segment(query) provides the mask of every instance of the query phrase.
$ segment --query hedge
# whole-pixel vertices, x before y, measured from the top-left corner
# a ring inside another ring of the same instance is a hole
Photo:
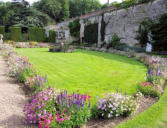
[[[10,29],[10,39],[14,41],[21,41],[22,35],[21,28],[19,27],[12,27],[8,28]]]
[[[45,31],[46,30],[42,28],[32,27],[30,28],[29,29],[29,40],[31,41],[44,42],[45,42],[47,37]]]
[[[49,42],[54,43],[56,43],[56,32],[54,30],[50,30],[49,33]]]
[[[4,26],[0,26],[0,34],[3,34],[4,36],[5,32],[5,27]]]

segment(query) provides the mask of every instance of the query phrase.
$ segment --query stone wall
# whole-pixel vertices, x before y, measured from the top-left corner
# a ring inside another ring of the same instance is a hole
[[[69,27],[69,23],[73,21],[75,19],[70,19],[70,20],[62,22],[58,24],[54,25],[50,25],[46,27],[45,28],[47,36],[49,36],[49,32],[50,30],[54,30],[56,33],[56,43],[67,42],[67,43],[70,42],[76,41],[80,39],[75,38],[70,35],[70,31],[68,25]]]
[[[115,33],[120,37],[123,39],[121,41],[126,43],[131,46],[133,46],[139,42],[135,39],[136,35],[136,32],[138,29],[140,22],[144,20],[144,19],[148,17],[154,20],[154,21],[158,19],[162,14],[167,13],[167,0],[155,0],[154,2],[150,3],[143,4],[128,8],[129,9],[123,9],[116,11],[111,12],[109,13],[105,13],[104,18],[105,22],[108,22],[109,19],[109,22],[107,26],[106,25],[105,34],[105,41],[108,42],[113,34]]]
[[[103,42],[102,40],[101,42],[101,27],[102,15],[105,22],[107,24],[105,30],[105,38],[104,42],[108,43],[109,43],[110,40],[113,34],[115,33],[121,38],[121,42],[125,43],[131,46],[135,46],[138,42],[135,38],[136,36],[136,32],[138,29],[140,22],[149,17],[150,18],[156,21],[162,14],[167,13],[167,0],[156,0],[153,2],[147,3],[139,5],[136,5],[127,9],[113,10],[115,9],[111,8],[107,11],[99,11],[99,13],[91,13],[91,15],[87,15],[79,17],[81,26],[80,31],[80,41],[83,42],[84,36],[84,29],[86,25],[91,24],[98,23],[98,42],[94,42],[99,44],[97,45],[100,46]],[[70,20],[60,23],[59,24],[46,27],[46,31],[50,30],[52,29],[56,31],[58,41],[66,40],[67,42],[71,42],[75,40],[79,40],[71,36],[70,37],[70,32],[68,27],[69,23],[73,21],[75,19],[70,19]]]

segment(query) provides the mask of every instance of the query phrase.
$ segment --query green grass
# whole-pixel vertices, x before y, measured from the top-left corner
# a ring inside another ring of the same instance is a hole
[[[141,114],[137,116],[131,120],[115,128],[167,128],[167,89],[166,89],[163,95],[159,101],[151,107],[145,111]]]
[[[132,94],[136,92],[136,83],[145,79],[145,76],[147,68],[141,63],[132,59],[125,57],[117,55],[106,53],[82,50],[78,50],[73,53],[50,53],[47,48],[40,48],[36,49],[35,48],[31,49],[16,49],[17,52],[24,56],[29,57],[31,63],[35,65],[40,74],[44,75],[47,74],[48,80],[50,85],[60,89],[66,89],[72,92],[78,90],[83,93],[87,93],[89,92],[92,97],[97,96],[95,95],[101,96],[106,93],[118,90],[123,92],[127,92],[128,94]]]

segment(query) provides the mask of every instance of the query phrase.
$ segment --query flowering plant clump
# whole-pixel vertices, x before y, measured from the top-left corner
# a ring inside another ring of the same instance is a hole
[[[121,93],[109,93],[111,94],[106,94],[108,95],[104,98],[98,101],[97,110],[98,116],[100,117],[109,118],[121,116],[128,116],[134,112],[137,106],[137,103],[135,99],[134,98],[134,97],[126,95],[122,95]]]
[[[11,54],[13,55],[9,55],[8,60],[8,64],[9,66],[8,71],[8,75],[11,77],[17,77],[20,82],[25,82],[26,78],[26,77],[30,77],[34,76],[35,73],[34,70],[33,66],[29,63],[29,59],[25,57],[20,57],[15,54]]]
[[[49,118],[53,116],[51,115],[55,115],[56,111],[55,105],[56,95],[57,97],[57,92],[49,88],[47,90],[40,92],[33,98],[32,99],[30,103],[29,104],[25,104],[24,107],[23,111],[24,111],[27,121],[27,123],[38,123],[38,120],[45,117]]]
[[[154,85],[150,82],[141,82],[143,83],[138,83],[137,88],[137,90],[141,92],[143,95],[148,96],[148,95],[152,97],[160,97],[161,95],[161,91],[159,87]]]
[[[82,125],[85,124],[90,117],[90,95],[89,97],[86,93],[85,95],[79,94],[75,94],[75,93],[68,95],[67,91],[63,91],[65,92],[61,92],[60,95],[57,95],[56,106],[55,105],[56,111],[57,112],[54,116],[50,117],[44,117],[40,118],[39,125],[39,127],[43,128],[44,127],[77,127]]]
[[[25,83],[26,86],[31,89],[31,91],[35,92],[39,92],[43,90],[41,89],[44,88],[47,83],[47,76],[44,77],[44,76],[37,75],[33,77],[27,77]]]
[[[155,71],[154,69],[149,69],[146,75],[147,77],[147,81],[151,82],[152,83],[154,81],[160,81],[158,80],[162,79],[162,73],[161,69],[157,67]]]

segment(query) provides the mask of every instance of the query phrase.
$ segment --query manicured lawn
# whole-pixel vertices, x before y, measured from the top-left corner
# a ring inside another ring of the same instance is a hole
[[[34,48],[30,49],[16,49],[21,55],[29,57],[30,61],[35,65],[40,74],[44,75],[47,74],[48,80],[50,85],[60,89],[66,89],[70,91],[74,91],[79,90],[82,92],[87,93],[89,92],[91,96],[97,96],[95,95],[101,96],[105,93],[118,90],[123,92],[127,92],[128,94],[132,94],[136,92],[136,83],[145,79],[145,75],[147,70],[145,66],[141,63],[132,59],[125,57],[111,54],[107,53],[103,53],[91,51],[79,50],[73,53],[50,53],[47,48],[39,48],[37,49]]]

